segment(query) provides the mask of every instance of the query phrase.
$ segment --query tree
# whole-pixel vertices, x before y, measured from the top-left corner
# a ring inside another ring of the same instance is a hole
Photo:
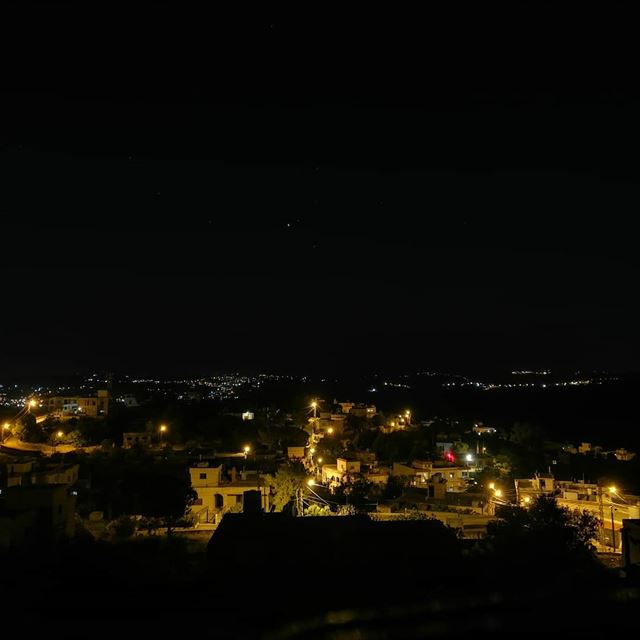
[[[47,440],[47,436],[41,426],[36,423],[35,415],[28,413],[17,421],[12,431],[14,436],[20,440],[25,442],[38,443],[45,443]]]
[[[554,497],[539,496],[535,498],[529,508],[506,506],[498,509],[496,514],[501,520],[489,524],[489,532],[493,537],[508,536],[535,536],[548,541],[560,543],[568,549],[591,549],[591,541],[597,536],[599,525],[599,519],[588,512],[572,511],[565,507],[560,507]]]
[[[281,511],[291,502],[295,500],[294,511],[297,515],[301,515],[301,502],[304,489],[306,485],[307,477],[304,467],[301,462],[289,462],[280,467],[275,475],[269,475],[265,476],[266,483],[272,488],[274,497],[273,502],[276,511]]]
[[[458,458],[462,457],[469,452],[470,449],[468,444],[464,442],[460,441],[453,442],[453,451],[457,459]]]
[[[132,537],[136,530],[136,523],[134,519],[126,515],[122,515],[109,525],[109,529],[115,539],[126,539]]]
[[[521,445],[527,449],[539,449],[542,445],[542,433],[540,427],[534,424],[527,422],[516,422],[511,430],[510,437],[511,442]]]
[[[308,508],[305,511],[304,516],[328,516],[333,515],[333,513],[328,505],[321,506],[316,504],[310,504]]]

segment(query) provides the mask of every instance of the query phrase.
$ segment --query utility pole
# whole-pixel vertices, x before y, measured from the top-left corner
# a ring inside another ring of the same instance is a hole
[[[602,492],[602,485],[598,482],[597,488],[599,504],[600,522],[601,540],[604,545],[605,540],[604,527],[604,510]]]
[[[611,515],[612,537],[612,542],[613,550],[615,553],[616,549],[616,539],[615,535],[614,516],[614,507],[612,504],[610,508],[611,510]]]

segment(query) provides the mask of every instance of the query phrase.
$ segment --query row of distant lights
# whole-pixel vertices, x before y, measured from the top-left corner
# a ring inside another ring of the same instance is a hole
[[[479,382],[449,383],[444,383],[443,387],[460,387],[469,386],[486,390],[505,388],[526,388],[537,387],[541,388],[554,387],[581,386],[596,384],[602,384],[604,380],[598,379],[585,379],[583,380],[576,380],[547,383],[483,383]],[[609,378],[606,380],[615,380],[618,378]]]

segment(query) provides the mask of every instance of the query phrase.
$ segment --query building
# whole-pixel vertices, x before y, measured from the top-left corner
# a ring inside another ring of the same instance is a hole
[[[640,497],[629,494],[624,494],[613,487],[606,487],[593,483],[557,480],[550,474],[538,474],[532,479],[519,479],[515,481],[517,502],[524,507],[534,498],[540,496],[546,496],[555,498],[559,506],[565,507],[571,510],[588,511],[600,519],[602,526],[602,542],[618,551],[621,549],[621,532],[623,525],[623,520],[640,518]]]
[[[628,574],[632,573],[636,576],[640,575],[640,519],[624,519],[622,531],[622,553],[623,565]]]
[[[303,460],[306,456],[306,446],[287,446],[287,456],[289,460]]]
[[[359,479],[378,484],[387,485],[389,477],[389,469],[385,468],[379,468],[375,463],[375,456],[373,462],[363,464],[361,460],[355,457],[351,458],[341,457],[336,460],[336,464],[326,464],[321,467],[322,482],[330,487],[335,487],[340,484],[353,482]]]
[[[495,428],[486,426],[481,423],[478,423],[473,426],[472,430],[477,434],[482,435],[494,435],[497,431]]]
[[[123,435],[123,448],[130,448],[136,446],[149,447],[152,442],[152,435],[148,432],[124,432]]]
[[[414,460],[410,465],[398,463],[394,463],[390,474],[394,476],[406,477],[411,485],[418,487],[427,487],[431,481],[435,481],[439,483],[442,480],[446,482],[445,488],[447,492],[461,492],[466,490],[469,485],[469,478],[471,471],[470,467],[466,465],[460,465],[444,461]]]
[[[134,395],[130,394],[126,394],[116,399],[118,403],[124,404],[127,408],[134,408],[140,406],[138,400]]]
[[[39,486],[46,485],[62,485],[71,486],[77,483],[79,474],[79,464],[59,464],[57,465],[47,465],[32,472],[30,475],[31,484]]]
[[[50,544],[58,542],[64,537],[71,537],[75,530],[75,513],[76,491],[72,489],[66,484],[40,485],[35,484],[30,486],[12,487],[3,492],[5,507],[9,513],[30,512],[34,514],[28,517],[35,529],[28,533],[28,539]]]
[[[0,488],[21,487],[51,485],[74,485],[78,480],[79,464],[43,464],[37,465],[34,459],[15,457],[7,457],[2,466],[1,482]]]
[[[350,414],[355,416],[365,418],[373,418],[377,413],[377,409],[375,405],[361,403],[345,402],[336,402],[335,404],[339,405],[343,414]]]
[[[336,464],[327,464],[323,465],[321,470],[322,474],[322,483],[330,486],[335,486],[344,483],[352,482],[361,476],[361,462],[356,459],[341,457],[336,459]]]
[[[42,399],[42,408],[47,413],[57,415],[61,417],[68,417],[85,415],[91,417],[96,417],[107,416],[109,409],[109,394],[108,390],[98,390],[95,396],[89,396],[71,395],[47,397]]]
[[[238,472],[234,466],[227,475],[222,464],[216,465],[208,460],[197,463],[189,469],[192,487],[197,495],[196,499],[190,510],[191,514],[195,516],[198,524],[219,524],[222,515],[228,511],[242,508],[245,492],[252,491],[259,491],[261,496],[261,506],[264,511],[268,511],[270,507],[270,488],[264,483],[256,472]]]
[[[21,486],[24,478],[29,478],[33,469],[34,459],[14,456],[2,455],[0,458],[0,490],[15,486]]]

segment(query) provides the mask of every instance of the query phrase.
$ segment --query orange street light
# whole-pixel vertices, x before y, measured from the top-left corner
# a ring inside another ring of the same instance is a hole
[[[329,435],[333,434],[334,430],[333,427],[329,427],[327,430],[327,431]]]
[[[163,435],[166,431],[167,433],[167,426],[164,424],[163,424],[159,426],[160,441],[161,445],[163,441]]]

